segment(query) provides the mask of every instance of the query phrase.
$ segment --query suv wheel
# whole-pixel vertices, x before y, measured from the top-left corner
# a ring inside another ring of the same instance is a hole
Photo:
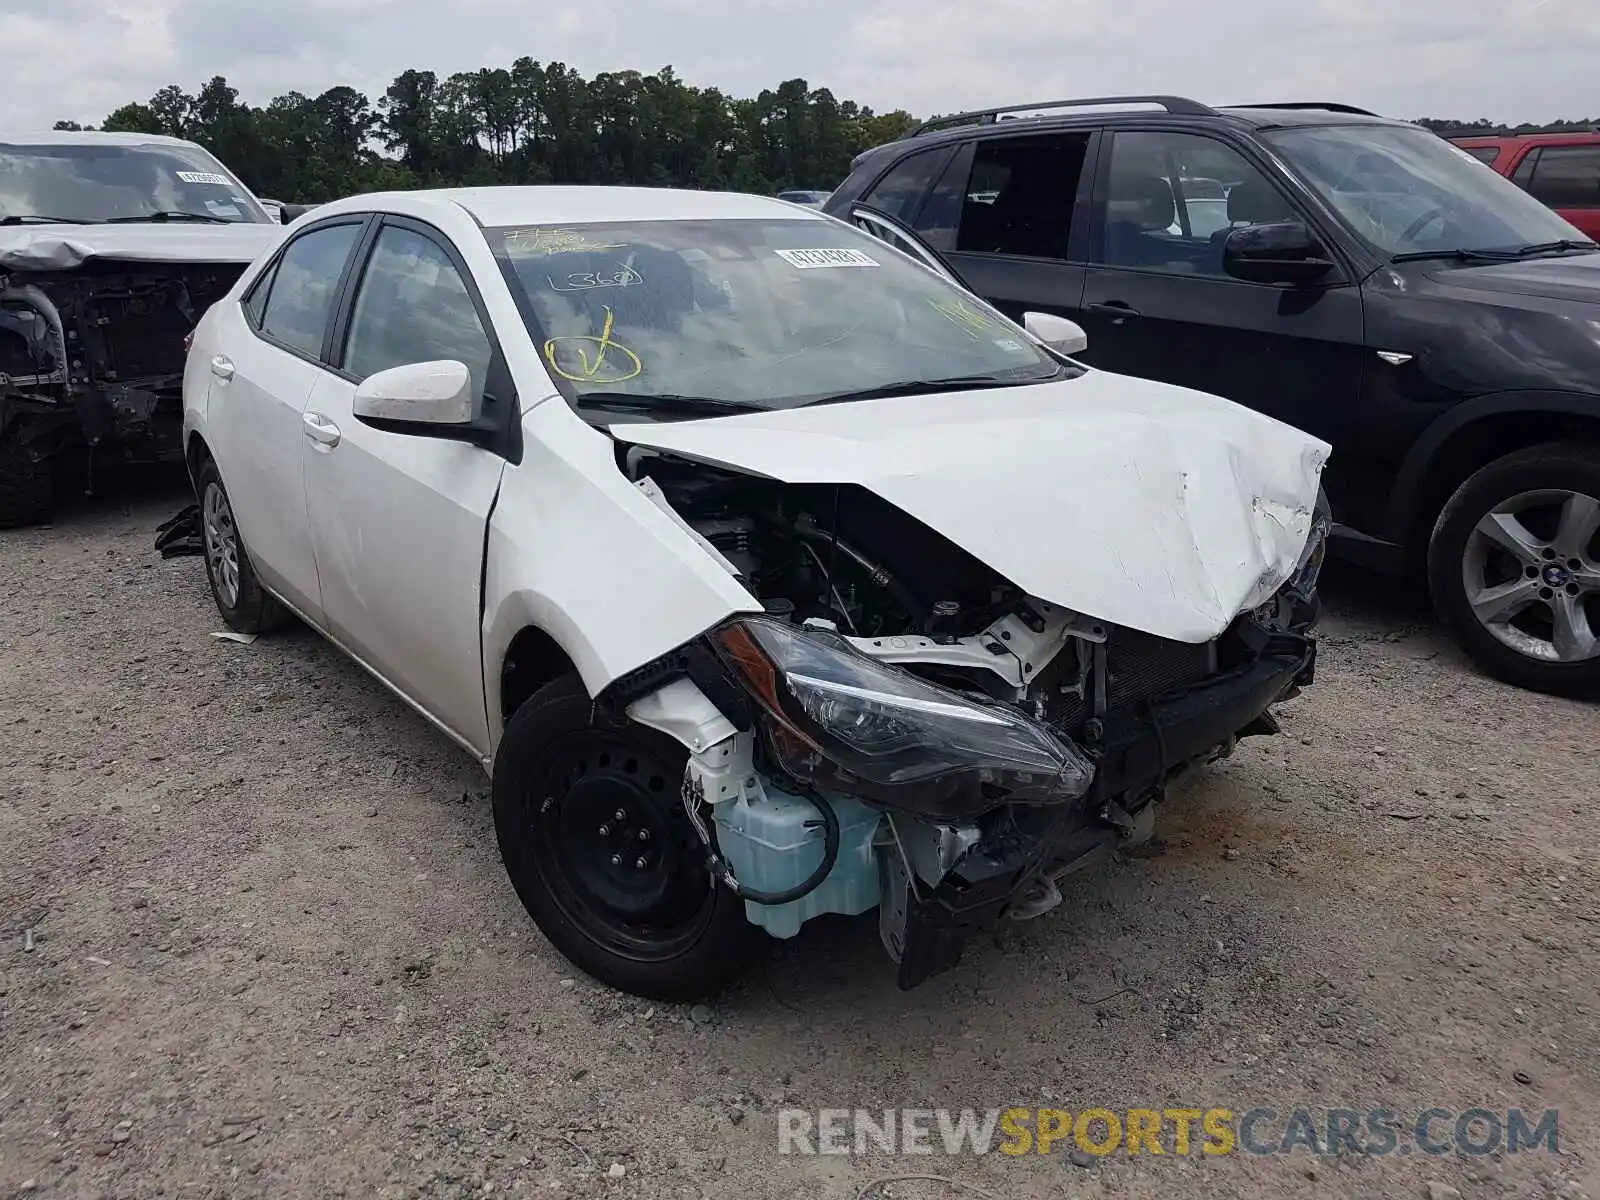
[[[1577,697],[1600,695],[1600,453],[1584,443],[1549,443],[1508,455],[1480,469],[1458,488],[1439,515],[1428,550],[1429,582],[1435,605],[1469,655],[1492,676],[1530,690]]]

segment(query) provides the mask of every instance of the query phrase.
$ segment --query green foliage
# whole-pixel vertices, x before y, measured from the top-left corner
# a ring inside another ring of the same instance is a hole
[[[292,202],[319,202],[362,191],[462,184],[596,183],[733,189],[767,194],[788,187],[829,188],[844,180],[855,153],[897,137],[916,122],[904,111],[879,114],[794,78],[751,99],[734,99],[714,88],[689,87],[668,66],[653,74],[608,71],[588,80],[560,61],[542,64],[524,56],[505,68],[485,68],[440,78],[432,71],[403,71],[376,102],[349,87],[336,87],[313,98],[291,91],[258,108],[243,104],[222,76],[213,77],[194,96],[171,84],[143,103],[127,103],[106,117],[103,130],[167,134],[195,140],[208,148],[260,195]]]

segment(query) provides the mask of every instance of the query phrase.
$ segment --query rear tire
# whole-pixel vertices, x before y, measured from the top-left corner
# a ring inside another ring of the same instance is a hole
[[[0,529],[19,528],[39,523],[49,516],[54,506],[53,475],[50,462],[33,460],[21,440],[20,427],[14,424],[0,433]]]
[[[268,633],[286,624],[290,618],[288,611],[260,585],[234,519],[230,501],[215,462],[207,458],[195,479],[199,500],[202,543],[208,580],[215,603],[225,623],[236,632],[251,634]]]
[[[568,675],[541,688],[514,715],[498,748],[493,773],[493,810],[499,846],[506,869],[524,907],[551,943],[582,971],[621,991],[653,999],[690,1002],[716,993],[746,969],[766,941],[760,930],[747,921],[742,901],[708,875],[705,850],[681,805],[680,790],[688,752],[675,740],[651,729],[598,713],[578,677]]]
[[[1460,486],[1439,514],[1428,549],[1428,575],[1434,604],[1464,650],[1488,675],[1531,691],[1581,698],[1600,696],[1600,448],[1588,443],[1548,443],[1510,454],[1484,466]]]

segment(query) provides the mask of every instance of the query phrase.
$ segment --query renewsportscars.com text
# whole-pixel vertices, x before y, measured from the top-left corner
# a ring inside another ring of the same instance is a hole
[[[1056,1108],[930,1109],[781,1109],[778,1114],[778,1153],[785,1154],[1028,1155],[1077,1150],[1099,1157],[1119,1153],[1134,1155],[1289,1155],[1300,1149],[1312,1155],[1483,1155],[1542,1150],[1553,1155],[1559,1151],[1558,1110],[1541,1111],[1433,1108],[1410,1114],[1387,1108],[1274,1109],[1262,1106],[1241,1111],[1216,1106],[1069,1110]]]

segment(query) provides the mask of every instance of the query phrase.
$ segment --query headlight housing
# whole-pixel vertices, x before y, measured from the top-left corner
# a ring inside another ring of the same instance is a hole
[[[860,796],[934,820],[966,820],[1007,802],[1058,803],[1084,795],[1093,779],[1095,767],[1071,742],[1014,709],[967,696],[863,655],[836,633],[799,627],[769,618],[747,616],[720,627],[710,638],[720,658],[764,712],[767,745],[785,771],[801,782]]]

